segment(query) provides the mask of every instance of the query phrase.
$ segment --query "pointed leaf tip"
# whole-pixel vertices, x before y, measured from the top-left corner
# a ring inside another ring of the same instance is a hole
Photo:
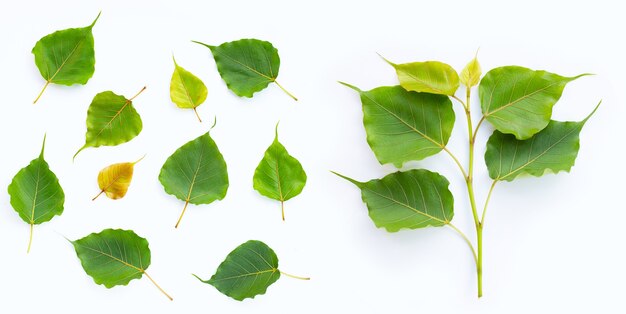
[[[278,129],[280,121],[278,121],[275,127],[275,141],[278,141]]]
[[[337,82],[356,91],[360,93],[364,92],[363,91],[357,87],[353,85],[340,81]]]
[[[602,100],[599,101],[599,102],[589,115],[583,120],[583,123],[585,123],[593,116],[600,106],[602,102]]]
[[[384,57],[379,53],[376,54],[385,61],[385,62],[394,67],[397,65]]]
[[[204,283],[207,283],[208,281],[209,280],[204,280],[200,278],[200,277],[195,274],[192,274],[192,276],[193,276],[199,280],[200,281]]]
[[[43,159],[44,155],[45,146],[46,142],[47,134],[44,134],[44,136],[42,146],[39,157],[41,159]]]
[[[92,23],[93,24],[91,24],[87,27],[92,28],[93,28],[101,15],[102,11],[100,11],[97,16]]]
[[[197,44],[202,45],[210,49],[216,48],[214,47],[216,46],[209,45],[199,41],[192,40],[192,42]]]
[[[332,173],[350,182],[360,188],[362,187],[364,183],[353,179],[338,173],[334,171],[329,171]]]

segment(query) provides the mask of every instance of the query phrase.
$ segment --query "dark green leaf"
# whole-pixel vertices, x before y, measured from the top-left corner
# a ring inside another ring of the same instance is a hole
[[[481,81],[479,87],[479,92],[482,110],[485,117],[496,129],[503,133],[515,135],[516,138],[521,140],[529,138],[546,127],[550,121],[553,107],[560,98],[567,83],[587,74],[579,75],[575,77],[565,77],[544,71],[534,71],[527,68],[516,66],[506,66],[493,69],[487,73]]]
[[[159,180],[167,193],[173,195],[179,199],[185,201],[185,206],[176,225],[177,228],[189,203],[194,204],[208,204],[214,201],[223,199],[226,195],[229,183],[226,163],[216,144],[208,132],[203,135],[185,144],[174,152],[166,161],[162,167],[159,177]]]
[[[157,287],[162,292],[171,300],[172,298],[159,287],[146,272],[151,262],[151,255],[147,239],[138,236],[133,230],[107,229],[97,233],[93,233],[81,239],[72,242],[73,246],[85,272],[94,279],[95,283],[103,285],[108,288],[120,285],[127,285],[132,279],[140,279],[144,275],[150,279]]]
[[[36,103],[50,83],[65,85],[81,84],[84,85],[93,75],[95,68],[94,37],[93,39],[92,29],[101,14],[98,15],[91,25],[83,28],[72,28],[55,32],[40,39],[33,48],[32,51],[35,57],[35,63],[46,82],[42,90],[33,103]]]
[[[306,183],[307,178],[306,174],[299,161],[290,155],[282,144],[278,140],[278,124],[276,124],[275,138],[273,142],[266,151],[264,157],[256,168],[253,179],[253,188],[263,195],[281,202],[282,214],[282,218],[284,221],[284,202],[300,194]]]
[[[488,140],[485,158],[490,177],[497,181],[512,181],[519,176],[525,174],[539,177],[548,172],[557,173],[561,171],[569,172],[575,161],[579,148],[579,134],[591,114],[581,122],[565,122],[551,121],[546,128],[527,140],[518,140],[512,135],[502,133],[496,130]]]
[[[286,93],[295,100],[298,99],[283,88],[276,80],[279,72],[280,60],[277,49],[269,42],[256,39],[242,39],[236,41],[224,43],[218,46],[214,46],[195,41],[194,42],[208,47],[211,51],[214,57],[219,72],[222,78],[226,83],[229,89],[237,95],[241,97],[252,97],[253,94],[264,89],[271,83],[275,83]]]
[[[21,219],[30,225],[30,238],[28,246],[28,251],[30,251],[32,240],[34,225],[49,221],[55,216],[63,214],[65,196],[62,188],[56,176],[50,169],[48,164],[44,159],[45,137],[39,157],[31,161],[29,165],[19,171],[14,177],[11,183],[8,187],[8,192],[10,196],[10,202],[13,208],[19,215]]]
[[[419,93],[407,91],[400,86],[388,87],[379,87],[369,91],[363,91],[353,86],[341,83],[355,90],[360,94],[364,114],[363,121],[367,135],[367,141],[381,164],[391,163],[398,167],[407,161],[420,160],[438,153],[445,147],[450,137],[454,125],[455,117],[451,102],[447,96],[424,93]]]
[[[101,92],[95,96],[88,110],[86,123],[87,125],[86,140],[84,145],[75,153],[74,158],[83,150],[88,147],[115,146],[129,141],[136,137],[142,130],[143,127],[141,118],[134,107],[132,101],[147,87],[145,87],[132,98],[127,99],[110,91]]]
[[[360,182],[337,173],[334,173],[356,185],[361,191],[363,200],[367,205],[370,217],[378,228],[384,228],[390,232],[396,232],[404,228],[414,229],[432,226],[437,227],[449,224],[453,217],[453,208],[454,202],[453,197],[448,188],[449,182],[446,178],[437,173],[422,169],[403,172],[396,172],[388,175],[381,179],[375,179],[368,182]]]

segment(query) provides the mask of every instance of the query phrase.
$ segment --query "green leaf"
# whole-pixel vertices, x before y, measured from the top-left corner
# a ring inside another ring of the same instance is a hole
[[[144,275],[152,281],[159,290],[172,300],[170,296],[156,284],[146,271],[150,264],[151,260],[151,255],[147,239],[138,236],[133,230],[107,229],[97,233],[93,233],[81,239],[75,241],[71,241],[80,260],[83,268],[87,274],[93,278],[95,283],[110,288],[120,285],[127,285],[132,279],[140,279]]]
[[[109,91],[102,92],[96,95],[93,99],[88,110],[86,123],[87,125],[86,140],[84,145],[74,154],[73,159],[83,150],[88,147],[115,146],[129,141],[136,137],[142,130],[143,127],[141,118],[134,107],[132,101],[147,88],[143,87],[136,95],[129,99]]]
[[[194,204],[209,204],[216,200],[222,200],[226,195],[229,183],[226,163],[216,144],[210,136],[209,132],[185,144],[174,152],[166,161],[160,170],[159,180],[167,193],[173,195],[179,199],[185,201],[183,210],[175,226],[177,228],[180,223],[189,203]]]
[[[436,61],[416,62],[400,64],[396,64],[382,57],[386,62],[395,68],[401,86],[406,90],[411,91],[445,95],[454,95],[459,86],[459,77],[455,70],[450,66],[444,63]]]
[[[482,74],[482,70],[477,58],[477,54],[465,67],[462,71],[460,75],[460,82],[467,87],[471,87],[475,86],[480,82],[480,78]]]
[[[391,163],[400,168],[404,162],[423,159],[436,154],[444,149],[450,137],[454,125],[455,117],[451,102],[447,96],[424,93],[418,93],[407,91],[400,86],[388,87],[379,87],[369,91],[363,91],[349,84],[341,83],[355,90],[360,94],[364,114],[363,121],[367,136],[367,142],[381,164]]]
[[[39,157],[31,161],[29,165],[19,171],[14,177],[8,188],[8,192],[10,196],[10,202],[13,208],[26,223],[30,224],[30,237],[27,251],[30,252],[32,242],[34,225],[40,224],[51,220],[54,216],[63,214],[65,195],[56,175],[50,169],[48,163],[44,160],[45,136]]]
[[[448,188],[449,182],[446,178],[437,173],[422,169],[403,172],[396,172],[388,175],[381,179],[375,179],[368,182],[360,182],[337,173],[335,174],[347,180],[355,185],[361,190],[362,200],[366,203],[370,217],[378,228],[384,228],[389,232],[396,232],[404,228],[414,229],[432,226],[437,227],[449,224],[453,217],[453,207],[454,203],[453,196]]]
[[[220,292],[236,300],[241,301],[247,298],[254,298],[255,296],[265,294],[268,287],[279,279],[281,274],[298,279],[309,280],[309,278],[300,277],[287,274],[278,269],[278,258],[272,249],[263,242],[254,240],[250,240],[234,249],[219,266],[215,274],[208,280],[202,280],[198,276],[194,275],[198,279],[203,282],[212,285]]]
[[[592,113],[581,122],[566,122],[550,121],[547,127],[528,140],[518,140],[513,135],[500,133],[496,129],[488,141],[485,159],[490,177],[497,181],[512,181],[519,176],[525,174],[538,177],[548,172],[557,173],[561,171],[569,172],[575,161],[579,148],[579,134],[586,122],[598,108],[597,106]]]
[[[552,108],[560,98],[567,83],[587,74],[583,74],[573,77],[565,77],[545,71],[535,71],[527,68],[516,66],[505,66],[490,70],[481,81],[479,87],[479,93],[483,115],[500,132],[513,135],[520,140],[527,139],[545,128],[551,120]]]
[[[170,97],[172,102],[176,104],[180,108],[193,109],[199,121],[202,122],[196,108],[206,100],[208,92],[206,85],[197,77],[190,72],[179,66],[174,58],[175,69],[171,79],[170,88]]]
[[[276,80],[279,72],[280,60],[277,49],[269,42],[256,39],[242,39],[237,41],[227,42],[217,46],[208,45],[197,41],[192,41],[205,46],[210,49],[214,57],[218,71],[230,90],[240,97],[252,97],[253,94],[264,89],[271,83],[275,83],[288,95],[297,101],[297,98],[282,87]]]
[[[95,62],[94,41],[92,29],[101,14],[98,15],[91,25],[83,28],[73,28],[57,31],[42,38],[36,43],[32,50],[35,58],[35,63],[46,82],[43,88],[33,103],[37,102],[47,87],[51,83],[65,85],[79,84],[84,85],[92,77],[95,70]]]
[[[253,179],[253,188],[266,197],[281,201],[282,219],[285,220],[284,213],[284,202],[300,194],[306,184],[307,176],[299,161],[288,153],[286,149],[278,140],[278,124],[276,124],[275,137],[273,142],[265,152],[264,157],[256,168]]]

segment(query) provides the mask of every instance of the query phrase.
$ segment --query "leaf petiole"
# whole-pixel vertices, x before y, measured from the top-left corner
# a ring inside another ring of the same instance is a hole
[[[163,289],[159,286],[147,272],[143,271],[143,273],[158,289],[171,301],[173,301],[173,298]]]
[[[32,242],[33,238],[34,224],[35,223],[31,222],[30,227],[30,232],[29,241],[28,243],[27,254],[30,253]]]
[[[298,100],[293,94],[288,91],[274,79],[273,81],[279,88],[293,99],[296,101],[298,101]]]
[[[284,271],[278,270],[281,274],[286,276],[289,277],[296,279],[303,280],[310,280],[310,277],[304,277],[298,276],[283,272]]]
[[[40,92],[36,98],[33,102],[33,104],[36,104],[38,100],[39,100],[50,83],[49,79],[45,84]]]
[[[178,220],[175,226],[175,228],[179,228],[178,227],[185,213],[189,203],[189,201],[188,199],[185,203],[184,207]]]

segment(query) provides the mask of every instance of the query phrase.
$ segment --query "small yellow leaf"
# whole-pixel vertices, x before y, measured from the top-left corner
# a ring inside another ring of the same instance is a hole
[[[481,67],[477,59],[477,54],[466,66],[462,71],[460,75],[460,79],[461,83],[468,87],[472,87],[477,85],[479,83],[482,72]]]
[[[108,197],[112,199],[119,199],[125,196],[126,194],[132,179],[134,169],[134,165],[144,157],[134,162],[116,163],[104,168],[99,172],[98,179],[98,185],[101,190],[99,194],[94,197],[93,200],[99,197],[103,192]]]

